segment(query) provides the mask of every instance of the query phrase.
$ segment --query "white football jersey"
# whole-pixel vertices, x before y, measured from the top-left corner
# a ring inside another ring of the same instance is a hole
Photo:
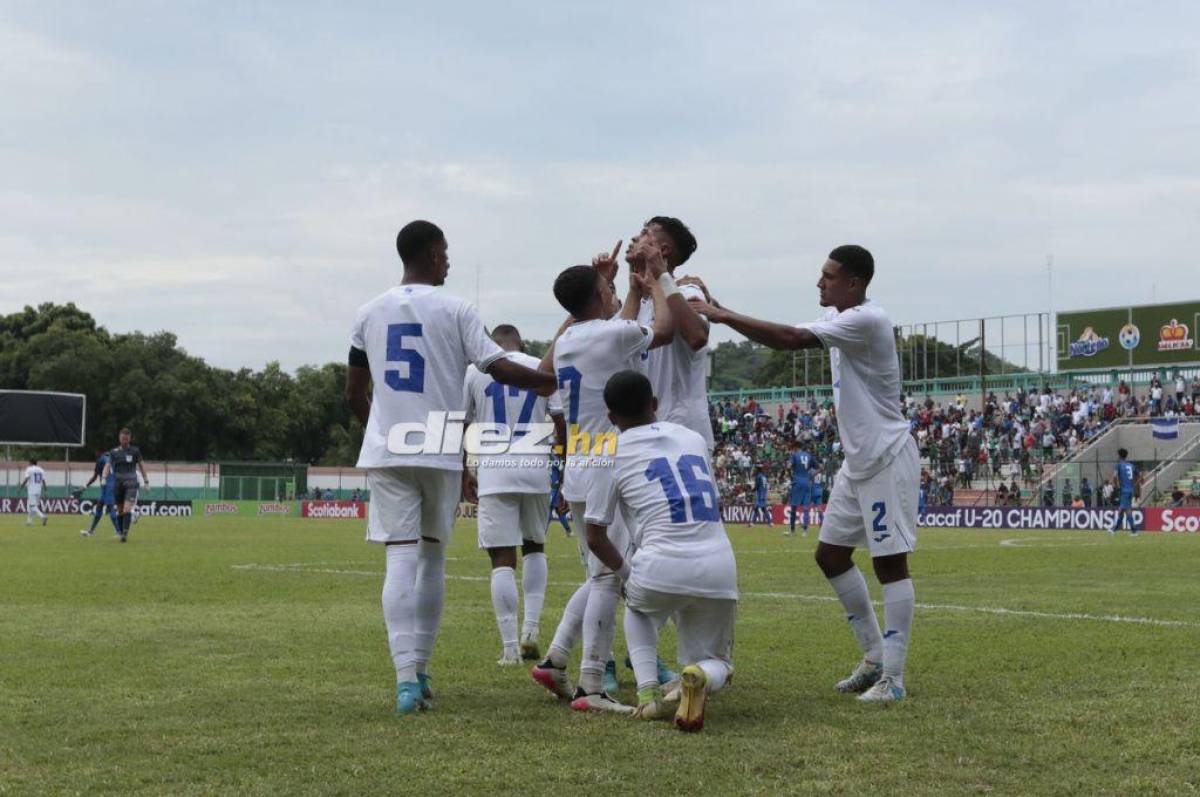
[[[392,454],[387,447],[389,430],[397,423],[428,424],[430,412],[463,411],[463,383],[467,365],[472,362],[482,371],[506,353],[488,336],[474,306],[431,285],[402,285],[389,289],[359,309],[351,335],[351,346],[366,351],[374,385],[370,414],[357,466],[361,468],[409,466],[462,470],[462,450],[446,453]],[[407,441],[417,443],[423,436],[415,433]],[[438,453],[442,445],[431,445]]]
[[[870,478],[886,466],[903,445],[910,427],[900,411],[900,374],[893,327],[883,308],[869,301],[842,312],[832,307],[820,321],[799,325],[815,334],[830,354],[835,406],[837,411],[839,435],[845,454],[843,471],[848,478],[858,480]]]
[[[619,435],[614,467],[598,471],[587,499],[586,521],[608,527],[618,510],[627,521],[635,551],[630,560],[631,580],[641,587],[661,592],[719,599],[738,599],[736,565],[732,548],[720,518],[719,499],[710,464],[707,443],[698,433],[666,421],[628,429]]]
[[[45,472],[40,466],[34,465],[29,465],[25,471],[25,478],[27,481],[28,494],[35,495],[42,493],[45,483]]]
[[[547,423],[550,414],[561,414],[561,403],[556,392],[547,399],[530,390],[503,385],[471,364],[467,370],[464,386],[466,418],[467,423],[497,424],[509,427],[512,440],[526,434],[530,423]],[[513,493],[550,494],[550,458],[548,454],[540,455],[506,453],[500,454],[479,455],[477,465],[478,495]],[[540,361],[536,358],[520,352],[508,352],[506,358],[532,369],[538,369]],[[553,445],[555,440],[551,436],[540,445]]]
[[[709,415],[705,379],[707,348],[694,351],[678,332],[671,343],[648,352],[646,358],[646,372],[658,401],[657,415],[662,420],[678,424],[698,433],[704,438],[711,451],[714,441]],[[652,298],[644,298],[639,308],[638,322],[650,327],[654,320],[654,306]],[[679,287],[684,299],[705,299],[702,290],[692,284]]]
[[[596,451],[596,435],[617,434],[609,419],[602,392],[611,375],[623,370],[644,371],[642,355],[647,352],[653,340],[652,330],[633,321],[614,319],[599,319],[571,325],[555,342],[554,365],[568,438],[567,461],[562,494],[569,501],[585,501],[593,472],[603,469],[610,458],[603,450]],[[579,434],[578,454],[570,456],[572,433]],[[583,456],[582,434],[586,434],[592,456]]]

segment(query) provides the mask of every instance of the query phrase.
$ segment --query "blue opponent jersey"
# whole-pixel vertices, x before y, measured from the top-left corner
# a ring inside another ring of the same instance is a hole
[[[95,464],[94,475],[97,480],[101,480],[103,476],[104,470],[109,461],[109,456],[107,452],[98,457]],[[108,478],[103,480],[100,485],[102,490],[113,490],[115,483],[115,473],[110,471]]]
[[[1134,489],[1135,467],[1132,463],[1126,462],[1119,462],[1116,467],[1116,472],[1120,487],[1121,493],[1132,493]]]
[[[757,496],[760,498],[766,498],[768,487],[768,482],[765,474],[758,474],[755,478],[755,485]]]
[[[805,451],[799,451],[791,455],[792,478],[793,484],[808,484],[811,478],[811,472],[815,467],[816,463],[811,454]]]

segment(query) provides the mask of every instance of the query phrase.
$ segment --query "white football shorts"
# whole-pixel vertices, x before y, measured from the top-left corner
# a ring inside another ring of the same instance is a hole
[[[862,480],[849,479],[839,470],[829,498],[820,529],[819,541],[837,546],[867,548],[873,558],[913,552],[916,546],[917,510],[920,473],[919,457],[916,443],[910,438],[888,465],[872,477]]]
[[[455,520],[455,512],[461,497],[462,471],[409,466],[366,469],[369,489],[367,541],[379,543],[415,541],[423,537],[448,543]]]
[[[677,631],[677,649],[678,663],[685,666],[709,659],[719,659],[733,665],[732,655],[737,605],[737,600],[710,598],[662,592],[641,588],[632,577],[625,585],[626,607],[647,616],[660,628],[669,619],[674,618]]]
[[[518,547],[525,541],[544,545],[550,506],[548,493],[499,493],[479,496],[478,505],[478,544],[480,548]]]

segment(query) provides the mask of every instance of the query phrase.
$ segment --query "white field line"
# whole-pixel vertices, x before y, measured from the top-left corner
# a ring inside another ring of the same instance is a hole
[[[914,605],[920,609],[932,611],[965,612],[1002,616],[1055,620],[1103,622],[1166,627],[1200,628],[1200,623],[1186,621],[1110,614],[1106,615],[1072,612],[1063,613],[999,607],[971,606],[950,604],[918,603]],[[234,570],[247,571],[306,573],[361,576],[382,579],[384,573],[380,570],[373,571],[307,567],[302,564],[269,565],[252,563],[232,566]],[[741,591],[740,596],[745,597],[827,603],[838,603],[838,597],[830,595],[811,595],[783,592],[761,592]],[[491,581],[489,576],[448,575],[446,579],[475,582]],[[547,586],[576,587],[581,582],[549,582]],[[878,606],[882,606],[882,602],[874,602]]]

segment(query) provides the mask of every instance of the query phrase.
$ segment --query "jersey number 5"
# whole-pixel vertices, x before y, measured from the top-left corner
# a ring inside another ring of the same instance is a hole
[[[403,337],[422,337],[422,325],[418,323],[400,323],[389,325],[387,329],[387,361],[407,363],[408,376],[402,376],[399,369],[384,370],[385,383],[395,391],[422,393],[424,388],[424,375],[425,361],[422,355],[414,349],[406,349],[403,345]]]

